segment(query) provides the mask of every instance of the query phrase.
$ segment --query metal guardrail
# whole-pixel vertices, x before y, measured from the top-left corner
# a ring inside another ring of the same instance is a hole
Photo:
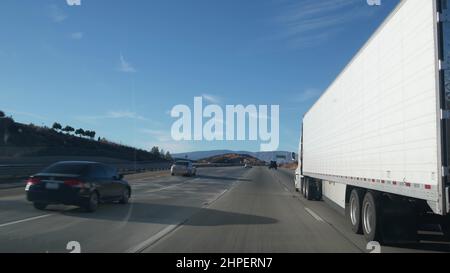
[[[32,165],[0,165],[0,179],[17,178],[25,177],[37,172],[45,166],[34,164]]]

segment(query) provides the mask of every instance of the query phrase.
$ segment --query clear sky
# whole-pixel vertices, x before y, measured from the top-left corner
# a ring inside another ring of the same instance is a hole
[[[377,7],[368,6],[365,0],[159,0],[82,0],[82,6],[68,6],[65,0],[2,0],[0,11],[0,108],[19,122],[51,126],[54,121],[77,128],[95,130],[98,135],[119,142],[147,149],[155,145],[174,153],[199,150],[226,149],[257,151],[260,145],[257,141],[209,142],[174,142],[169,135],[174,120],[168,113],[175,104],[193,105],[194,96],[204,96],[205,100],[219,105],[234,104],[280,104],[280,150],[297,151],[302,116],[338,74],[397,4],[399,0],[382,0],[382,5]]]

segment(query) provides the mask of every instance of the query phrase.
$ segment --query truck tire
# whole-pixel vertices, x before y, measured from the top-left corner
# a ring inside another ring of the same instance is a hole
[[[319,181],[315,182],[315,200],[320,201],[322,201],[323,194],[322,193],[322,182],[321,180],[317,180]]]
[[[380,202],[380,195],[374,192],[368,191],[365,195],[363,200],[362,207],[361,215],[362,225],[362,229],[365,237],[368,242],[375,241],[382,243],[382,210]]]
[[[301,181],[301,189],[300,189],[302,197],[303,196],[305,196],[305,182],[306,178],[303,178]]]
[[[351,191],[347,211],[347,218],[349,222],[354,233],[359,234],[363,234],[361,216],[361,211],[364,195],[364,191],[356,188]]]
[[[307,179],[306,181],[305,190],[305,198],[310,201],[316,199],[315,191],[314,182],[311,181],[311,179]]]

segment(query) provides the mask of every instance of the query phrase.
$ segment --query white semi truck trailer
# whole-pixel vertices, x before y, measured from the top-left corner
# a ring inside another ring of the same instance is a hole
[[[364,234],[367,240],[383,242],[416,240],[418,227],[426,223],[435,224],[437,233],[449,234],[449,220],[450,206],[449,202],[450,114],[450,0],[402,0],[395,9],[312,107],[303,117],[299,156],[300,160],[295,179],[295,187],[309,200],[318,199],[332,202],[345,212],[353,232]]]

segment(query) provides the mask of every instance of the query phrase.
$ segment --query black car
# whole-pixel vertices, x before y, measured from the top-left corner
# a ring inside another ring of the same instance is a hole
[[[269,164],[269,169],[273,169],[277,170],[277,168],[278,166],[276,161],[271,161]]]
[[[26,189],[27,200],[33,203],[35,208],[41,210],[45,209],[50,204],[58,204],[79,206],[83,208],[87,211],[92,212],[96,210],[100,202],[117,201],[122,204],[128,203],[131,193],[131,188],[127,181],[123,181],[123,175],[119,175],[116,169],[105,164],[93,162],[74,162],[61,162],[53,164],[42,171],[30,177],[27,181]]]

